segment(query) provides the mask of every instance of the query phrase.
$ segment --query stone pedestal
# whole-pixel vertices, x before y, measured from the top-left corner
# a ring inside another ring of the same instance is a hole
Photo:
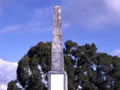
[[[57,72],[58,71],[50,71],[48,75],[48,82],[49,80],[48,85],[48,90],[68,90],[68,84],[67,86],[68,81],[67,83],[68,80],[67,79],[67,73],[65,72],[60,71],[62,72],[59,71]]]

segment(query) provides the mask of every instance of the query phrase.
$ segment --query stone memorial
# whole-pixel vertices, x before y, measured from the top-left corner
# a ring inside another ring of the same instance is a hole
[[[51,67],[51,71],[49,71],[48,78],[48,90],[68,90],[67,74],[64,70],[64,56],[63,51],[62,36],[62,32],[61,17],[61,10],[59,6],[55,6],[54,9],[54,21],[53,25],[54,24],[53,28],[53,32],[52,45],[52,52]]]

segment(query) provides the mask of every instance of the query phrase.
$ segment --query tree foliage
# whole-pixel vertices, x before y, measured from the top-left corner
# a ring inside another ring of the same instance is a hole
[[[120,58],[116,56],[111,56],[106,53],[98,53],[97,50],[96,46],[94,43],[90,45],[91,44],[86,44],[82,46],[79,45],[75,42],[71,42],[73,41],[69,40],[65,42],[64,55],[65,70],[67,71],[68,77],[68,90],[119,90],[120,88]],[[48,76],[47,78],[48,72],[49,70],[50,72],[51,60],[51,42],[43,43],[45,42],[41,42],[36,45],[37,46],[32,47],[24,57],[19,61],[17,71],[17,79],[18,80],[9,82],[8,86],[8,90],[21,90],[21,88],[15,83],[18,83],[19,82],[21,86],[27,90],[47,90],[48,86],[47,82],[48,80]]]

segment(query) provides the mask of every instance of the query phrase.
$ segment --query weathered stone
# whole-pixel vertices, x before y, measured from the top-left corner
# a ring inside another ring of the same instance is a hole
[[[62,35],[61,20],[61,11],[59,6],[56,6],[54,9],[54,25],[53,32],[52,47],[52,62],[51,66],[53,71],[62,71],[60,70],[64,71],[64,61],[63,54],[62,39]]]
[[[61,19],[61,10],[59,6],[56,6],[54,9],[54,23],[53,32],[52,47],[52,54],[51,67],[51,71],[49,71],[48,76],[48,90],[68,90],[67,78],[67,74],[64,70],[64,58],[63,53],[62,38],[62,34]]]

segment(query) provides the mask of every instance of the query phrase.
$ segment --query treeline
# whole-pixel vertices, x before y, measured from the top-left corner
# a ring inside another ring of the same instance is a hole
[[[96,46],[94,43],[90,45],[91,44],[86,44],[82,46],[79,45],[75,42],[71,42],[73,41],[69,40],[65,42],[64,55],[65,70],[67,71],[68,77],[68,90],[120,90],[120,58],[116,56],[112,56],[107,54],[108,53],[98,53],[97,50]],[[9,82],[8,86],[8,90],[22,90],[23,88],[26,90],[47,90],[48,86],[47,81],[48,81],[48,77],[47,76],[49,70],[50,72],[51,60],[51,42],[43,43],[45,42],[41,42],[36,45],[37,46],[32,47],[24,57],[19,61],[17,71],[17,80],[12,80],[14,81]]]

